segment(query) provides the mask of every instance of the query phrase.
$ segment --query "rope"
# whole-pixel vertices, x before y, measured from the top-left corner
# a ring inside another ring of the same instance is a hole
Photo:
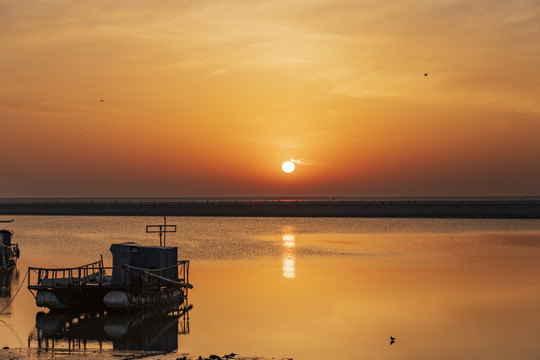
[[[17,295],[21,288],[25,283],[26,278],[29,272],[29,270],[27,270],[23,279],[21,282],[19,287],[17,291],[10,301],[9,302],[0,312],[1,313],[11,304]]]
[[[0,319],[0,323],[1,322],[11,330],[14,335],[15,335],[21,346],[21,348],[24,347],[24,346],[19,336],[15,330],[13,329],[11,325],[4,321],[5,320]]]
[[[183,283],[169,279],[165,277],[154,274],[148,269],[136,267],[125,264],[122,265],[122,266],[129,269],[133,269],[138,270],[144,273],[145,275],[154,277],[155,278],[174,284],[181,287],[193,288],[193,285],[192,285],[188,283]],[[159,270],[164,270],[162,269],[156,269]]]
[[[179,267],[177,266],[182,265],[190,261],[182,260],[184,261],[179,261],[174,265],[169,266],[167,267],[155,269],[142,268],[133,266],[126,264],[122,264],[122,266],[123,266],[137,270],[143,270],[152,272],[156,272],[166,270],[172,268]]]

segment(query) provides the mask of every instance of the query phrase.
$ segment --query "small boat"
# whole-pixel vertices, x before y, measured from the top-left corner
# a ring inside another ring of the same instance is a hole
[[[189,282],[189,260],[178,260],[178,247],[165,247],[165,241],[161,242],[161,237],[171,225],[158,225],[160,230],[160,246],[147,246],[129,242],[112,244],[110,250],[113,256],[113,267],[103,267],[103,257],[98,261],[75,268],[41,268],[29,267],[28,289],[34,294],[37,306],[46,307],[52,310],[71,310],[86,311],[105,310],[120,311],[137,310],[181,302],[187,297],[187,292],[192,286]]]
[[[12,243],[13,232],[9,230],[0,230],[0,247],[1,251],[0,258],[0,272],[8,271],[14,268],[20,255],[20,251],[17,243]]]

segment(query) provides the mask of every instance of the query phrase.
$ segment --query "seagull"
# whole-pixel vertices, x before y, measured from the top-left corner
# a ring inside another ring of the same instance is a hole
[[[424,77],[425,75],[427,78],[428,74],[429,73],[424,73]]]

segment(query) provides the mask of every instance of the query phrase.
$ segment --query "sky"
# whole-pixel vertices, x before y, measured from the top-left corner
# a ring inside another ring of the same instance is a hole
[[[71,197],[310,196],[540,196],[540,2],[533,0],[353,0],[306,0],[293,2],[280,0],[132,0],[128,1],[0,0],[0,164],[0,197]],[[286,175],[280,165],[292,158],[297,168]]]

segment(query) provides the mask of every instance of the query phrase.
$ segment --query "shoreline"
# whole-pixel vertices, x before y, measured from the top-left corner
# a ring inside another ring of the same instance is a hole
[[[45,360],[54,359],[75,359],[98,360],[133,360],[137,359],[156,360],[197,360],[201,358],[205,360],[212,359],[210,355],[204,356],[192,355],[187,353],[177,352],[144,351],[140,350],[135,351],[123,350],[97,349],[77,349],[57,348],[53,349],[41,348],[5,348],[0,350],[0,359],[22,360],[39,359]],[[290,358],[270,358],[262,356],[245,356],[237,355],[229,360],[268,360],[272,359],[277,360],[293,360]],[[226,358],[220,355],[220,360]]]
[[[488,218],[511,219],[540,219],[540,200],[323,200],[253,200],[189,201],[132,200],[74,201],[65,200],[53,201],[28,200],[9,201],[0,201],[0,216],[19,215],[103,216],[184,216],[207,217],[360,217],[429,218]]]

